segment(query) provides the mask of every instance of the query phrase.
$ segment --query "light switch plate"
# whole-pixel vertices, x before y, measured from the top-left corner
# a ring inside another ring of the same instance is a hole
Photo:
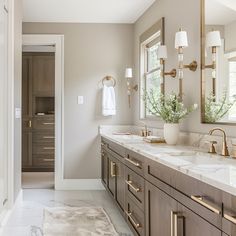
[[[20,119],[21,117],[21,108],[15,108],[15,117],[16,119]]]
[[[77,101],[78,105],[80,105],[84,104],[84,97],[82,96],[78,96]]]

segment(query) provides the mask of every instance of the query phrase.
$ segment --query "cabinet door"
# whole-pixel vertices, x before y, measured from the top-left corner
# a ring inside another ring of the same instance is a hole
[[[33,94],[36,96],[54,96],[54,91],[55,71],[55,59],[54,54],[51,54],[45,55],[45,53],[42,55],[34,55],[33,58],[32,68],[33,74]]]
[[[125,188],[125,169],[124,164],[119,161],[117,161],[116,164],[116,181],[117,187],[116,185],[117,190],[116,199],[118,203],[122,210],[124,210],[124,206]]]
[[[108,160],[106,151],[102,149],[101,158],[101,177],[103,182],[107,187],[108,179]]]
[[[115,199],[116,197],[116,163],[114,158],[109,154],[108,157],[108,188],[110,192],[113,196]]]
[[[22,166],[23,170],[28,167],[32,167],[32,132],[27,131],[23,131],[22,134]]]
[[[176,225],[177,225],[176,229],[178,233],[177,235],[180,236],[206,236],[204,235],[211,236],[221,236],[221,231],[211,224],[206,221],[202,218],[187,208],[180,204],[179,203],[176,219]]]
[[[146,228],[146,236],[170,236],[172,231],[174,230],[173,227],[173,221],[172,223],[173,214],[177,211],[178,207],[177,201],[172,198],[168,195],[163,192],[153,185],[146,181],[145,184],[145,202],[146,208],[145,206]]]

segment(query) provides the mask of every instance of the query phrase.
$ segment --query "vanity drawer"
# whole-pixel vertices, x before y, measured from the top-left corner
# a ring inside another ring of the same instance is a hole
[[[174,195],[177,200],[197,214],[218,228],[222,229],[222,191],[210,185],[189,176],[180,172],[176,171],[178,173],[175,177],[175,189],[173,189],[172,195]]]
[[[54,156],[50,155],[45,156],[39,155],[34,155],[33,158],[33,166],[36,167],[41,167],[50,168],[54,167]]]
[[[144,175],[145,173],[145,179],[152,183],[154,185],[160,188],[161,187],[165,188],[163,190],[169,194],[169,188],[166,188],[167,186],[160,183],[160,181],[165,183],[171,186],[175,186],[175,177],[177,173],[175,170],[164,165],[153,160],[148,159],[145,163],[145,170]]]
[[[139,154],[136,153],[130,150],[127,150],[125,160],[125,164],[131,169],[137,173],[142,176],[144,175],[144,162],[145,158]]]
[[[48,119],[43,118],[39,119],[40,118],[35,118],[33,121],[33,129],[46,130],[54,130],[55,124],[55,122],[53,118],[46,118]]]
[[[54,132],[33,132],[33,142],[36,143],[54,143],[55,141],[55,137]]]
[[[134,234],[138,236],[145,236],[145,218],[144,214],[136,204],[128,197],[126,199],[126,203],[125,212],[126,220]]]
[[[126,153],[126,149],[120,145],[119,145],[115,143],[110,140],[106,139],[107,138],[102,137],[102,145],[104,145],[111,150],[123,158],[125,157]]]
[[[236,235],[236,196],[226,193],[223,193],[223,198],[222,196],[223,202],[223,211],[222,228],[223,232],[227,233],[229,236],[233,236]]]
[[[125,169],[125,185],[126,183],[125,190],[126,196],[130,197],[137,206],[142,210],[144,210],[144,202],[145,182],[143,178],[127,167]]]
[[[54,155],[55,152],[55,148],[54,143],[48,143],[43,145],[33,144],[33,154],[39,155],[42,154],[49,154]]]

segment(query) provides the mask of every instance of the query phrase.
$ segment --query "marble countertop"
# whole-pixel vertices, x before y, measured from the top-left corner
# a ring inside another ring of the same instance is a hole
[[[135,135],[123,135],[101,134],[101,136],[110,140],[144,156],[148,158],[158,162],[192,177],[226,192],[236,196],[236,160],[230,158],[226,158],[219,155],[214,155],[207,153],[200,149],[195,147],[189,146],[170,146],[166,144],[153,144],[144,142],[142,137]]]

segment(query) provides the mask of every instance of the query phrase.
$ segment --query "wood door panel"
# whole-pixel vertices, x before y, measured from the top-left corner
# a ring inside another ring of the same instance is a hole
[[[32,67],[33,71],[32,78],[33,76],[33,95],[36,96],[54,96],[55,91],[54,93],[55,82],[54,77],[55,79],[55,59],[54,55],[37,55],[33,57]]]
[[[178,207],[177,201],[172,198],[153,185],[146,181],[145,184],[145,206],[146,228],[146,236],[162,236],[167,235],[165,236],[171,235],[171,214],[172,212],[176,212]]]
[[[116,198],[117,202],[122,210],[124,210],[125,200],[125,167],[121,162],[117,160],[116,165],[116,189],[117,193],[116,194]]]

